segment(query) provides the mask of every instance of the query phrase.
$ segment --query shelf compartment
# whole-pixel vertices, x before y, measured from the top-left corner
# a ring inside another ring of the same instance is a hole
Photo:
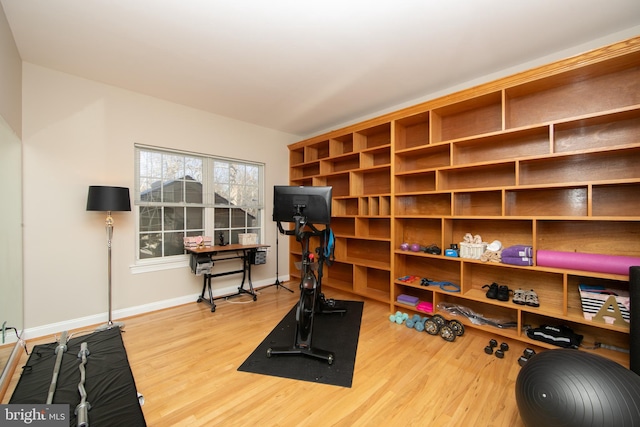
[[[336,260],[380,269],[390,269],[390,241],[384,241],[372,240],[353,238],[339,238],[337,237],[335,241],[335,249],[334,251]]]
[[[304,147],[304,154],[305,162],[313,161],[323,159],[329,157],[329,141],[327,140],[316,143],[308,145]]]
[[[396,172],[408,172],[450,166],[450,148],[449,144],[441,144],[403,151],[396,153]]]
[[[417,297],[422,301],[433,302],[433,292],[436,288],[430,287],[420,286],[420,281],[418,280],[409,283],[398,280],[396,277],[393,282],[394,296],[394,301],[391,301],[397,304],[401,304],[405,306],[410,306],[410,305],[398,302],[397,299],[398,295],[403,294],[412,296]],[[415,310],[415,307],[412,308]]]
[[[304,146],[303,148],[295,149],[291,149],[289,153],[289,164],[291,167],[299,165],[305,162],[304,153]]]
[[[315,176],[320,174],[320,162],[313,162],[304,164],[290,168],[290,179],[296,179],[307,178]]]
[[[414,216],[418,215],[425,216],[447,216],[451,215],[451,193],[433,193],[435,194],[411,195],[404,195],[395,197],[395,216]]]
[[[342,218],[332,217],[330,226],[335,235],[346,237],[355,237],[356,233],[356,227],[354,218]]]
[[[329,142],[329,153],[331,157],[352,153],[354,152],[353,134],[349,133],[349,134],[331,139]]]
[[[453,195],[454,205],[454,215],[459,216],[502,216],[502,191],[495,191],[458,192]]]
[[[340,217],[345,216],[357,216],[359,212],[358,207],[358,198],[336,198],[334,194],[332,202],[332,216]]]
[[[594,185],[592,189],[592,216],[605,216],[618,217],[623,216],[636,217],[640,216],[640,183],[630,183],[626,184]]]
[[[583,221],[555,220],[537,220],[537,237],[536,246],[537,250],[546,250],[627,256],[640,257],[640,221],[609,221],[587,220]],[[599,236],[607,236],[605,239]]]
[[[331,175],[325,176],[321,178],[321,185],[328,186],[332,186],[332,197],[342,197],[350,195],[350,181],[351,183],[350,174],[347,172]]]
[[[358,294],[363,295],[382,302],[389,302],[390,296],[390,286],[391,282],[390,273],[388,270],[381,270],[364,266],[354,266],[354,289]]]
[[[336,261],[329,267],[325,267],[323,270],[323,285],[328,284],[326,285],[346,290],[353,291],[353,265]]]
[[[384,146],[376,148],[367,150],[361,152],[360,165],[361,168],[370,168],[380,166],[389,166],[391,163],[391,150],[390,146]]]
[[[628,149],[593,153],[578,154],[571,156],[561,156],[520,162],[519,180],[521,185],[538,185],[611,180],[635,179],[640,181],[640,168],[638,164],[640,157],[640,148],[632,148]]]
[[[401,277],[408,275],[412,275],[436,281],[447,281],[459,285],[461,280],[460,271],[460,263],[455,260],[440,258],[421,256],[415,256],[405,255],[396,253],[396,276]],[[424,287],[425,290],[435,290],[435,287]],[[415,288],[420,288],[419,283],[415,283]]]
[[[353,137],[354,143],[354,147],[356,151],[360,151],[391,144],[391,123],[385,123],[383,124],[356,132]]]
[[[488,165],[470,167],[446,169],[438,172],[437,179],[437,190],[459,190],[479,188],[486,188],[512,186],[516,185],[516,163],[508,162]]]
[[[400,119],[395,121],[395,144],[396,150],[401,150],[418,147],[429,144],[429,112],[425,112],[419,114]]]
[[[444,240],[443,244],[447,247],[452,243],[458,244],[463,241],[465,234],[480,235],[484,241],[489,243],[495,240],[499,240],[504,247],[515,245],[532,245],[533,235],[533,220],[497,219],[459,219],[446,219],[444,225]]]
[[[355,170],[360,168],[360,158],[359,154],[355,153],[344,155],[325,160],[320,161],[320,173],[324,174],[328,174],[348,171]]]
[[[488,136],[476,139],[460,141],[452,143],[452,155],[453,165],[460,165],[493,161],[506,160],[550,154],[550,134],[549,127],[542,127],[495,135]]]
[[[351,183],[351,195],[372,195],[389,194],[391,191],[390,167],[380,167],[353,173]]]
[[[395,235],[394,248],[399,248],[402,243],[407,243],[411,244],[416,243],[425,246],[436,244],[442,248],[442,219],[426,219],[406,218],[404,219],[396,219],[395,226]],[[407,252],[407,254],[413,254],[413,252]]]
[[[365,216],[390,216],[390,196],[371,196],[369,197],[364,197],[360,198],[360,215]]]
[[[587,186],[577,186],[575,187],[547,188],[535,189],[507,190],[505,194],[505,215],[510,216],[588,216],[588,190]]]
[[[537,124],[640,104],[640,93],[637,89],[637,83],[640,79],[640,52],[635,53],[593,64],[510,88],[505,90],[507,128],[511,128]]]
[[[640,142],[640,109],[632,109],[632,110],[620,112],[562,123],[554,124],[554,152],[559,153],[583,150],[590,150],[612,148]]]
[[[502,92],[498,91],[436,109],[432,111],[432,142],[438,142],[498,131],[502,130]]]
[[[396,175],[395,180],[395,192],[398,193],[423,192],[430,191],[435,191],[436,187],[436,172],[430,172]]]
[[[388,218],[356,218],[356,236],[364,238],[381,239],[385,239],[387,240],[391,238],[391,220]]]
[[[463,266],[463,283],[462,287],[464,296],[480,300],[484,299],[495,304],[502,304],[518,309],[538,311],[559,316],[566,314],[563,308],[565,304],[563,280],[562,274],[534,270],[527,268],[510,267],[503,264],[465,262]],[[522,289],[526,291],[532,289],[537,293],[540,304],[540,308],[516,305],[512,301],[502,302],[486,298],[487,289],[482,287],[495,282],[501,285],[508,286],[510,290]]]

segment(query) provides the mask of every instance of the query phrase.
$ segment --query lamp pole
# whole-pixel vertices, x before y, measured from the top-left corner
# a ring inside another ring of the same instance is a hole
[[[113,226],[113,219],[111,215],[111,211],[108,211],[106,221],[107,242],[108,246],[108,312],[108,320],[107,327],[113,327],[112,314],[112,248]]]

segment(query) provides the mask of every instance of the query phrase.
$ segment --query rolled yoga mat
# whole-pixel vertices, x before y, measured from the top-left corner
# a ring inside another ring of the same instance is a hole
[[[537,250],[536,265],[540,266],[606,273],[613,274],[628,275],[630,267],[636,265],[640,265],[640,258],[636,257],[620,256],[574,252],[568,252],[544,250]]]
[[[629,268],[630,319],[630,370],[640,375],[640,266],[636,265]]]

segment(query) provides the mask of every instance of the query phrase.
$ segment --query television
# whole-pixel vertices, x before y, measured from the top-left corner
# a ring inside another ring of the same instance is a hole
[[[297,213],[304,217],[303,223],[330,225],[331,212],[332,186],[274,186],[273,221],[282,222],[295,222],[295,217]]]

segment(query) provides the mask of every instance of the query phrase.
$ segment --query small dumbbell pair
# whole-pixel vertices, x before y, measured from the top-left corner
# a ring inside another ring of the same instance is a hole
[[[529,348],[526,348],[523,352],[523,354],[519,357],[518,362],[518,363],[522,368],[536,353],[533,349]]]
[[[414,314],[412,318],[406,320],[405,325],[409,328],[414,328],[419,332],[423,331],[424,329],[424,324],[427,318],[423,318],[419,315],[418,314]]]
[[[504,342],[500,344],[500,348],[495,351],[495,356],[499,358],[504,358],[504,352],[508,350],[509,348],[508,344]],[[489,355],[493,353],[493,349],[499,345],[495,339],[491,339],[488,346],[486,346],[484,350],[486,354],[490,354]]]
[[[396,313],[389,316],[389,320],[394,323],[401,324],[405,322],[409,317],[408,313],[403,313],[399,311],[396,312]]]

